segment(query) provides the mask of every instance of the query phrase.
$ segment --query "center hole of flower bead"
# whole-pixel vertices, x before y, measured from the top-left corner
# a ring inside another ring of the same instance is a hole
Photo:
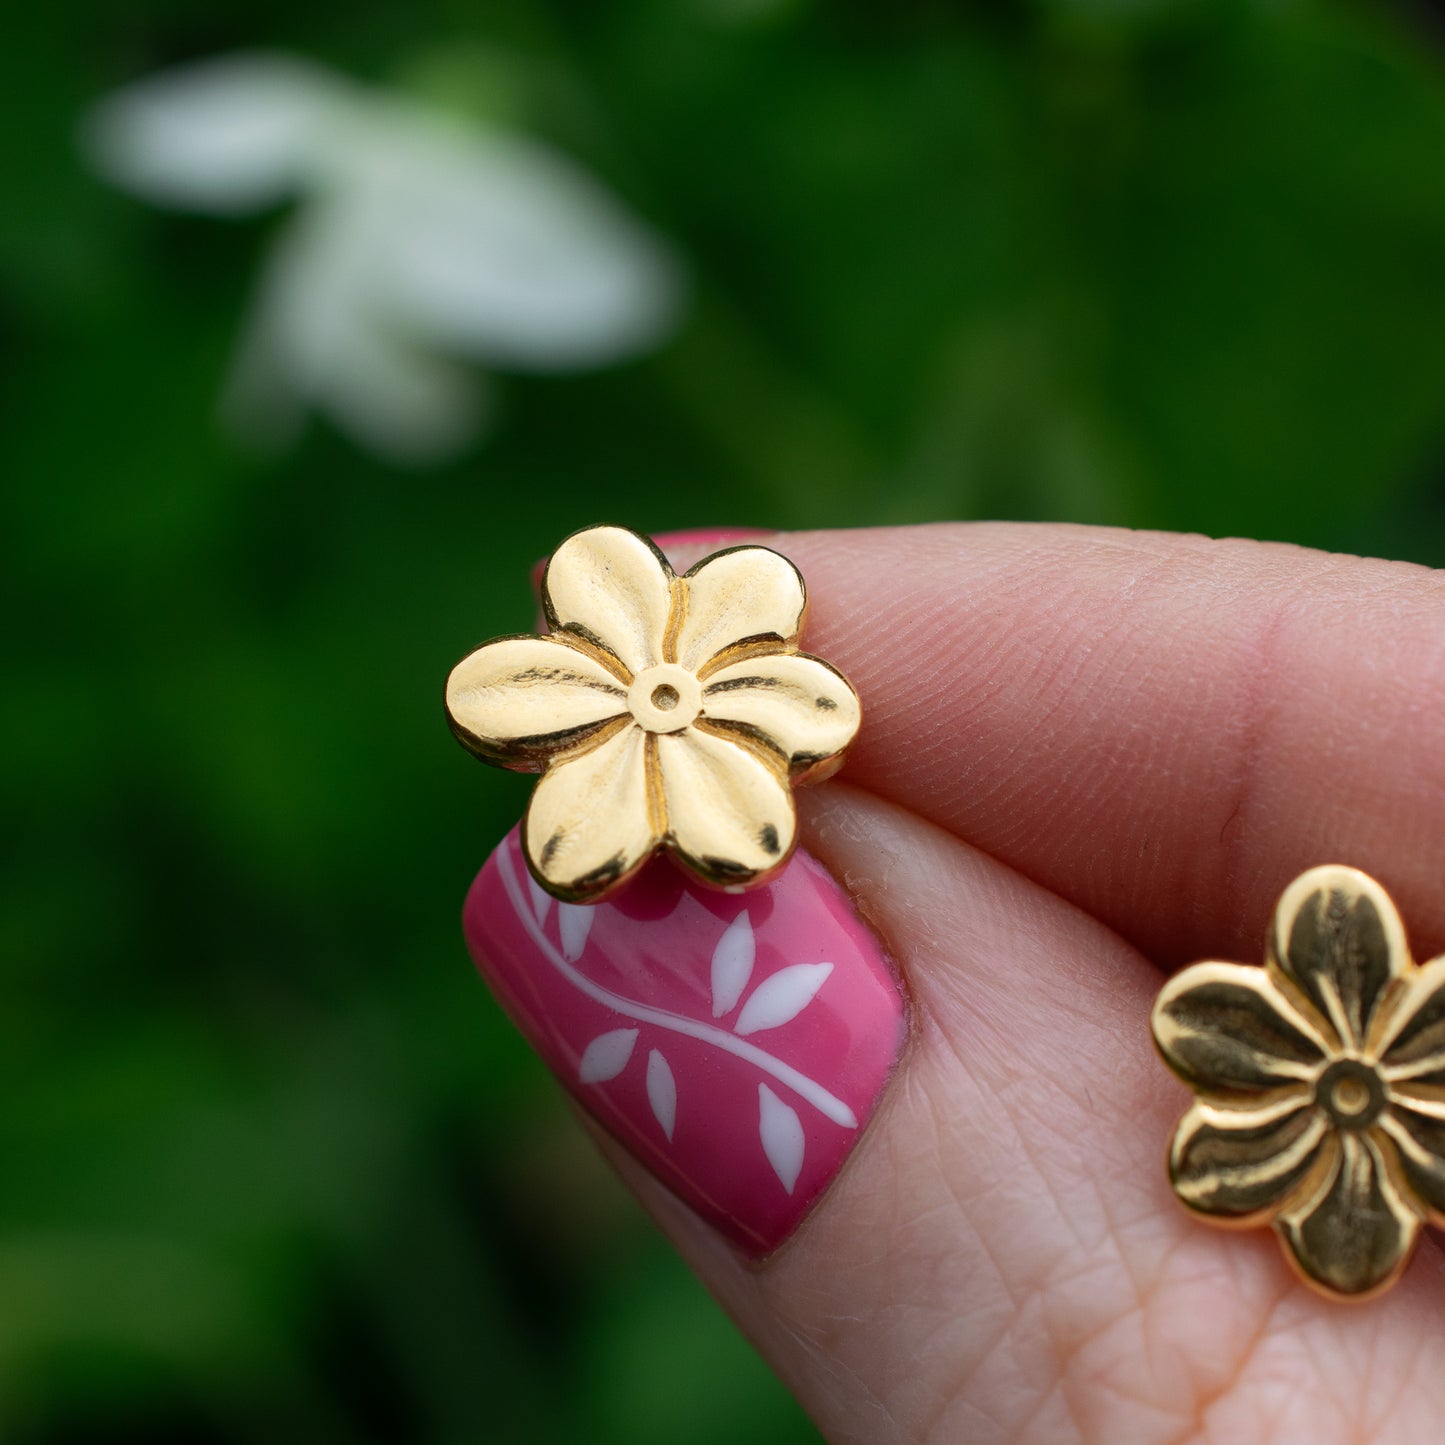
[[[1369,1088],[1358,1078],[1345,1078],[1335,1084],[1332,1095],[1332,1102],[1337,1112],[1350,1116],[1361,1114],[1368,1106],[1371,1098]]]
[[[1316,1099],[1339,1127],[1361,1129],[1372,1124],[1385,1107],[1386,1099],[1383,1085],[1375,1068],[1358,1059],[1340,1059],[1325,1070],[1316,1087]]]
[[[628,705],[636,722],[646,730],[656,733],[677,732],[690,725],[702,708],[702,693],[698,679],[689,671],[676,663],[662,663],[638,672],[629,689]]]

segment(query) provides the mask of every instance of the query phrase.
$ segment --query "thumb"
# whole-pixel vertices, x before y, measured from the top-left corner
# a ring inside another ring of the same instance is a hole
[[[1121,1260],[1124,1221],[1141,1220],[1137,1245],[1155,1259],[1162,1247],[1179,1251],[1170,1269],[1198,1278],[1213,1240],[1181,1217],[1165,1185],[1161,1151],[1177,1100],[1152,1055],[1146,1021],[1157,978],[1150,966],[1109,931],[1030,882],[896,806],[836,783],[804,800],[811,853],[841,881],[900,971],[909,1002],[909,1040],[874,1118],[830,1189],[785,1246],[759,1265],[744,1259],[609,1140],[603,1148],[699,1274],[800,1399],[828,1438],[866,1441],[1072,1439],[1065,1377],[1091,1373],[1123,1399],[1148,1388],[1122,1335],[1146,1329],[1136,1275]],[[1229,1303],[1241,1321],[1266,1309],[1277,1280],[1262,1249],[1263,1271]],[[1215,1372],[1195,1360],[1198,1399],[1217,1393],[1231,1364],[1214,1348]],[[1153,1349],[1185,1359],[1199,1341],[1160,1334]],[[1163,1403],[1169,1411],[1187,1411],[1192,1389]]]
[[[1178,1210],[1165,1184],[1162,1151],[1182,1098],[1151,1055],[1146,1019],[1159,974],[1115,935],[1068,904],[908,812],[836,783],[808,799],[810,847],[773,885],[740,898],[697,891],[666,865],[623,902],[575,912],[499,892],[507,845],[483,872],[467,906],[472,951],[511,1012],[604,1132],[603,1146],[630,1186],[831,1439],[868,1441],[1209,1438],[1207,1422],[1281,1417],[1336,1439],[1336,1388],[1411,1430],[1445,1406],[1445,1386],[1411,1364],[1412,1385],[1369,1360],[1420,1361],[1415,1342],[1445,1325],[1439,1260],[1423,1261],[1398,1290],[1366,1311],[1330,1309],[1294,1282],[1268,1236],[1220,1237]],[[790,1081],[759,1072],[759,1060],[678,1036],[658,1017],[600,1018],[583,1045],[549,991],[570,949],[578,978],[623,989],[731,989],[743,970],[718,924],[745,903],[754,927],[754,971],[734,1009],[694,1008],[694,1017],[801,1069],[859,1114],[856,1131],[829,1120]],[[790,1020],[738,1034],[743,1015],[786,1014],[816,978],[799,974],[786,1001],[753,1004],[784,969],[834,962],[834,970]],[[520,905],[544,910],[553,959],[518,945]],[[811,895],[786,888],[796,872],[827,883]],[[855,910],[848,916],[819,909],[822,894]],[[764,1088],[798,1123],[758,1103]],[[906,1010],[882,961],[895,961]],[[834,996],[835,980],[851,980],[849,1001]]]

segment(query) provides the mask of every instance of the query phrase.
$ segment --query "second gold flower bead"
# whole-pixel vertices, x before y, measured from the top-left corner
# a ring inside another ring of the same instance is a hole
[[[1445,1224],[1445,956],[1419,966],[1411,959],[1399,915],[1380,884],[1354,869],[1328,865],[1303,874],[1286,890],[1275,912],[1264,968],[1212,961],[1187,968],[1164,987],[1154,1008],[1153,1033],[1164,1059],[1198,1096],[1176,1129],[1170,1153],[1171,1182],[1183,1203],[1212,1222],[1243,1227],[1271,1223],[1304,1280],[1334,1298],[1364,1299],[1389,1287],[1404,1269],[1424,1224]]]
[[[740,546],[713,554],[680,578],[648,538],[604,525],[577,532],[560,545],[547,567],[541,592],[551,635],[504,637],[485,644],[459,663],[447,680],[446,705],[453,732],[474,755],[500,766],[544,773],[531,799],[522,833],[527,863],[542,887],[567,902],[594,902],[626,879],[658,848],[666,849],[711,885],[745,887],[764,881],[788,861],[796,839],[796,819],[791,784],[831,773],[858,729],[861,708],[851,685],[833,667],[797,650],[806,612],[805,586],[796,568],[778,553],[759,546]]]

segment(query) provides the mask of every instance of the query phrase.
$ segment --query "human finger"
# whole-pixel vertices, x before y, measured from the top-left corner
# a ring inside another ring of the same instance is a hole
[[[695,1269],[807,1407],[829,1439],[867,1442],[1129,1440],[1428,1440],[1445,1402],[1445,1384],[1417,1346],[1445,1327],[1445,1268],[1428,1243],[1394,1293],[1361,1309],[1328,1305],[1297,1281],[1269,1234],[1239,1236],[1204,1228],[1172,1200],[1163,1168],[1165,1144],[1185,1097],[1152,1055],[1146,1020],[1160,974],[1111,931],[1002,865],[893,805],[841,787],[811,802],[810,847],[848,887],[900,968],[912,1001],[913,1036],[880,1111],[833,1186],[786,1246],[761,1264],[750,1263],[614,1144],[607,1151]]]
[[[1431,951],[1445,945],[1445,890],[1440,887],[1445,806],[1445,576],[1425,568],[1252,542],[1053,525],[949,524],[929,527],[787,534],[766,540],[796,562],[810,583],[810,644],[849,675],[864,700],[864,725],[849,758],[846,778],[931,820],[1108,923],[1155,959],[1172,963],[1210,955],[1254,959],[1273,900],[1292,876],[1319,862],[1346,862],[1378,876],[1400,903],[1418,940]]]

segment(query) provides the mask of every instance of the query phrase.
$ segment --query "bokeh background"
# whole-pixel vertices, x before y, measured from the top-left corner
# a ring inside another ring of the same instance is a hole
[[[795,1442],[813,1438],[804,1418],[611,1180],[472,972],[458,930],[468,878],[523,805],[527,782],[474,765],[446,734],[439,690],[449,664],[485,636],[527,626],[529,565],[580,524],[814,526],[1004,515],[1236,533],[1445,562],[1445,39],[1432,7],[1328,0],[1042,0],[981,4],[781,0],[352,0],[60,0],[13,16],[0,51],[0,600],[5,618],[0,760],[0,1438],[12,1445],[88,1442]],[[251,56],[236,69],[128,91],[202,58]]]

